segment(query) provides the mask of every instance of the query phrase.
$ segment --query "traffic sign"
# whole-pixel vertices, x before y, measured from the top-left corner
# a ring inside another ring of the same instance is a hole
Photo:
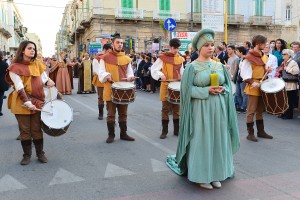
[[[96,54],[101,52],[103,47],[102,48],[102,44],[100,43],[89,43],[88,48],[90,54]]]
[[[167,18],[164,22],[164,26],[167,31],[171,31],[175,30],[177,23],[176,25],[176,21],[172,18]]]

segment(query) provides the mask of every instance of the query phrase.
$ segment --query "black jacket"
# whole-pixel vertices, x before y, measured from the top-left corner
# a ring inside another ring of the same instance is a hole
[[[5,61],[1,60],[3,61],[0,61],[0,90],[1,92],[6,91],[9,89],[9,84],[5,81],[5,77],[6,71],[8,67],[8,65]]]

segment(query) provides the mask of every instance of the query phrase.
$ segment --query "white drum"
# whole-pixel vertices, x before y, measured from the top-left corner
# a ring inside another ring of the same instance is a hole
[[[168,96],[167,100],[171,103],[174,104],[180,104],[180,82],[170,82],[168,86]]]
[[[134,102],[135,98],[135,86],[133,83],[129,82],[116,82],[112,84],[112,102],[116,104],[128,104]]]
[[[50,100],[50,89],[51,91],[51,95],[52,101],[57,99],[58,91],[56,88],[57,87],[53,87],[49,88],[45,87],[43,88],[44,90],[45,98],[45,102],[49,102]]]
[[[41,112],[41,121],[43,131],[47,134],[51,136],[59,136],[65,133],[69,127],[69,126],[73,120],[73,109],[65,102],[61,100],[56,100],[52,101],[53,105],[53,107],[51,107],[51,102],[46,103],[43,107],[42,110],[48,112]]]
[[[285,83],[282,79],[276,78],[269,78],[261,83],[261,92],[266,111],[271,114],[276,115],[283,114],[288,108],[289,107],[287,94],[285,88]]]

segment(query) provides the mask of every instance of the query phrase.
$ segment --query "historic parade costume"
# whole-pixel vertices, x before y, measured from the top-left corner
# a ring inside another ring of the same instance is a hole
[[[85,93],[95,93],[95,90],[92,84],[93,72],[92,65],[92,61],[89,59],[84,59],[79,67],[78,78],[78,94]]]

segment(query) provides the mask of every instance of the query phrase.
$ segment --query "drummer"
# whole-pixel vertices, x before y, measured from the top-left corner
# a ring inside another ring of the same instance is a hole
[[[245,92],[248,96],[248,101],[246,117],[247,128],[248,134],[247,139],[254,142],[258,141],[254,134],[254,115],[256,115],[257,136],[263,138],[272,139],[273,137],[265,132],[264,127],[263,114],[264,108],[264,104],[261,95],[260,86],[260,82],[263,78],[266,71],[272,72],[272,67],[266,66],[268,58],[262,51],[266,47],[267,38],[261,35],[255,35],[252,40],[252,44],[254,48],[250,50],[246,56],[244,62],[242,67],[241,65],[241,76],[246,83]]]
[[[168,85],[169,81],[180,81],[183,73],[184,68],[183,66],[184,58],[178,54],[181,43],[179,39],[175,38],[170,40],[169,44],[170,48],[170,52],[165,52],[159,55],[157,60],[151,67],[151,75],[153,79],[162,81],[160,89],[160,99],[162,102],[162,128],[163,126],[162,132],[159,139],[165,139],[168,133],[169,113],[170,107],[172,107],[173,113],[174,135],[178,136],[179,126],[179,111],[180,107],[179,104],[172,104],[167,101],[168,91]]]
[[[108,143],[113,143],[115,136],[115,121],[116,109],[118,110],[118,114],[119,118],[118,120],[120,128],[120,139],[130,141],[134,141],[135,139],[127,134],[127,114],[128,104],[117,104],[113,103],[111,98],[112,90],[111,86],[113,82],[128,81],[134,81],[135,77],[131,65],[131,59],[127,56],[123,50],[123,41],[120,36],[117,32],[112,39],[112,44],[113,50],[108,53],[100,60],[99,79],[104,85],[103,96],[103,100],[106,101],[107,109],[107,119],[108,137],[106,141]]]
[[[18,122],[21,139],[21,143],[23,150],[23,158],[20,163],[22,165],[29,165],[32,152],[32,141],[33,141],[38,159],[42,163],[47,163],[48,161],[43,150],[43,133],[41,127],[41,113],[36,109],[41,109],[44,104],[45,95],[44,94],[43,85],[47,85],[48,87],[52,87],[56,84],[50,79],[49,79],[45,71],[46,67],[43,63],[36,60],[37,54],[36,44],[31,41],[22,41],[20,44],[13,62],[9,67],[6,76],[6,81],[12,85],[14,89],[10,94],[8,100],[8,107],[15,116]]]

